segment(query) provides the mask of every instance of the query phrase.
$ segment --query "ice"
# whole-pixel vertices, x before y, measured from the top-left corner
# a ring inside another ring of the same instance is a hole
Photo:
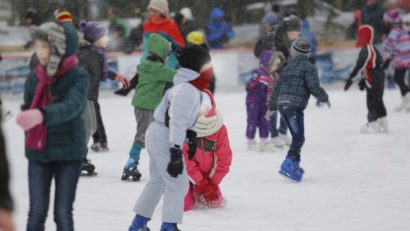
[[[271,153],[247,152],[245,135],[246,117],[244,92],[228,93],[216,93],[216,101],[219,109],[224,115],[229,134],[234,156],[231,171],[220,186],[227,203],[223,209],[201,210],[185,213],[184,222],[179,229],[193,231],[206,231],[210,230],[227,231],[269,230],[291,231],[295,230],[312,231],[328,230],[337,231],[359,230],[364,231],[408,230],[410,225],[410,186],[408,177],[410,166],[410,113],[395,113],[393,108],[399,104],[400,98],[398,90],[386,90],[384,99],[389,113],[388,118],[390,129],[390,134],[360,134],[360,128],[366,121],[365,93],[354,89],[347,92],[342,91],[342,86],[327,87],[332,103],[332,108],[317,108],[313,99],[305,112],[306,142],[302,152],[302,165],[306,172],[302,183],[294,183],[277,174],[286,150],[277,150]],[[138,183],[120,181],[122,168],[126,160],[135,133],[135,121],[131,104],[131,95],[126,98],[117,97],[110,93],[103,93],[100,101],[104,120],[108,134],[108,143],[111,151],[107,153],[90,153],[90,157],[97,167],[98,177],[80,178],[74,212],[76,230],[92,230],[111,231],[126,230],[134,215],[132,209],[140,193],[148,179],[148,156],[145,149],[142,154],[141,163],[142,180]],[[8,154],[12,169],[12,189],[16,205],[15,219],[19,231],[25,229],[28,207],[27,163],[23,151],[23,132],[16,125],[13,118],[3,125],[8,145]],[[6,106],[16,114],[21,103],[20,99],[7,97],[3,99]],[[152,230],[159,230],[161,222],[161,203],[149,225]],[[55,230],[52,207],[47,222],[47,230]]]

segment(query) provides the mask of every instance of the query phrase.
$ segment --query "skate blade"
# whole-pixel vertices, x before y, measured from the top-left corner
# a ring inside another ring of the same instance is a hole
[[[282,170],[277,171],[279,172],[279,174],[283,176],[287,179],[293,180],[291,181],[297,183],[301,182],[302,179],[298,179],[294,177],[286,172],[285,172]]]

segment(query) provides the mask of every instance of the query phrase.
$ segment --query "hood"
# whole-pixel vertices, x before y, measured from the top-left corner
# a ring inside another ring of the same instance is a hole
[[[174,85],[178,85],[179,84],[188,82],[193,80],[199,77],[200,74],[197,72],[193,71],[193,70],[181,67],[182,68],[178,68],[175,76],[174,77]]]
[[[265,50],[260,54],[259,58],[260,64],[267,69],[271,68],[270,67],[271,59],[274,53],[274,51],[269,50]]]
[[[222,9],[218,8],[213,8],[211,12],[210,17],[212,19],[220,18],[224,18],[224,11]]]
[[[374,37],[374,33],[373,28],[369,25],[363,25],[359,27],[358,32],[358,36],[357,40],[356,47],[361,47],[367,45],[371,45],[373,42]]]
[[[152,33],[149,35],[147,48],[148,52],[156,55],[164,59],[166,58],[166,57],[169,53],[171,49],[171,45],[169,41],[160,35]]]

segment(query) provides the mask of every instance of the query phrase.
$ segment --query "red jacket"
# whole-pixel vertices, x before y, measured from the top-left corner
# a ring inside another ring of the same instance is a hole
[[[204,177],[208,176],[215,184],[219,185],[222,180],[229,171],[232,159],[232,152],[230,147],[229,140],[226,127],[222,126],[220,130],[212,135],[206,137],[198,138],[198,147],[195,156],[192,160],[188,160],[188,153],[187,155],[188,146],[184,144],[183,151],[185,160],[188,174],[191,180],[194,184],[198,184]],[[210,151],[203,151],[206,149]]]
[[[152,32],[154,33],[163,32],[167,34],[177,43],[181,46],[184,46],[185,44],[184,40],[182,36],[176,23],[170,18],[162,19],[164,18],[151,18],[144,26],[143,31],[144,35],[147,32]]]

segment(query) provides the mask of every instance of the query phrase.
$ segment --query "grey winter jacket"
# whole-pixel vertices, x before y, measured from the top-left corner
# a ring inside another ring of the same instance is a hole
[[[154,112],[154,120],[165,125],[165,120],[166,114],[168,111],[169,119],[169,141],[171,145],[183,145],[186,138],[186,131],[189,129],[193,129],[199,115],[201,100],[201,92],[191,84],[187,82],[196,79],[200,74],[187,68],[179,68],[174,78],[174,86],[168,90],[166,92],[161,102]]]
[[[94,101],[94,102],[98,100],[99,93],[100,81],[103,81],[102,76],[103,67],[103,63],[98,54],[90,49],[92,45],[83,45],[79,50],[78,54],[79,62],[79,66],[85,69],[89,73],[90,77],[88,95],[88,100]],[[117,74],[109,70],[108,75],[108,79],[114,80],[116,75]]]
[[[279,81],[271,97],[270,104],[270,110],[276,111],[278,105],[296,106],[305,109],[311,94],[315,96],[321,102],[328,102],[328,95],[320,85],[316,67],[309,61],[308,57],[302,56],[297,56],[290,58],[288,65],[283,68]]]

